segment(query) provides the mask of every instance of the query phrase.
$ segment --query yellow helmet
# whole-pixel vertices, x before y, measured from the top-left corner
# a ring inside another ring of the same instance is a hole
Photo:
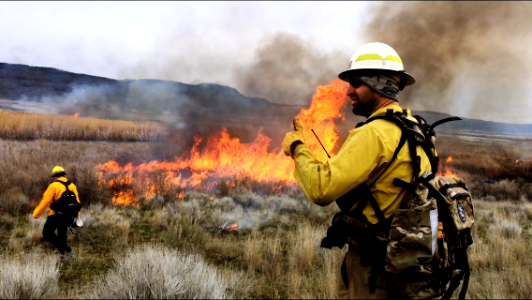
[[[56,177],[57,174],[64,175],[66,175],[64,168],[60,166],[55,166],[52,171],[52,177]],[[62,173],[64,174],[61,174]]]
[[[415,80],[413,76],[405,72],[402,61],[396,51],[388,45],[383,43],[369,43],[358,47],[350,60],[350,65],[349,69],[342,72],[337,76],[344,81],[349,81],[349,75],[356,77],[368,71],[383,71],[395,73],[401,76],[401,81],[403,86],[408,86],[414,84]]]

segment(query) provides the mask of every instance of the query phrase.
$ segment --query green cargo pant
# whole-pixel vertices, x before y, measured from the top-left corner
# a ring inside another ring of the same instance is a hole
[[[378,275],[375,293],[370,294],[369,280],[371,273],[372,264],[371,263],[363,267],[360,262],[362,256],[359,250],[350,248],[345,257],[338,274],[337,299],[387,299],[396,298],[389,288],[386,287],[386,279],[384,275]]]

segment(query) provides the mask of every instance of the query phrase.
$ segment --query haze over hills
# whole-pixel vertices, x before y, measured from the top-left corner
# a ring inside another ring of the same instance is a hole
[[[111,119],[140,120],[149,120],[166,122],[177,129],[189,128],[197,132],[208,131],[225,127],[230,130],[247,131],[253,136],[258,128],[263,127],[265,133],[277,140],[279,125],[288,131],[292,119],[304,106],[274,104],[265,99],[245,96],[232,87],[206,83],[194,85],[171,81],[155,80],[118,80],[64,71],[52,68],[0,63],[0,99],[13,100],[0,102],[0,109],[21,110],[63,114],[71,114],[78,112],[83,116],[87,116]],[[471,119],[464,119],[463,121],[448,123],[440,126],[437,130],[456,130],[488,134],[532,136],[532,124],[510,124]],[[435,112],[415,111],[412,113],[422,115],[430,123],[450,115]],[[341,131],[351,129],[361,118],[346,118],[346,122],[340,127]]]

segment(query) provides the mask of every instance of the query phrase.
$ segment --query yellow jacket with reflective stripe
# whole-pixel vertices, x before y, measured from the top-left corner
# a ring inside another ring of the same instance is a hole
[[[315,203],[323,206],[328,205],[351,190],[363,183],[370,184],[382,173],[392,158],[401,138],[401,130],[395,123],[385,120],[376,120],[352,131],[336,156],[324,164],[318,161],[305,145],[298,147],[294,155],[295,165],[294,175],[308,198]],[[385,217],[390,217],[398,209],[406,191],[393,184],[394,177],[411,183],[413,179],[413,166],[409,151],[408,142],[406,142],[393,163],[370,189]],[[430,161],[421,146],[417,146],[417,153],[421,158],[421,170],[420,175],[427,171],[431,171]],[[369,222],[376,224],[378,220],[372,207],[368,203],[363,212]],[[399,105],[390,105],[377,111],[369,117],[385,114],[389,108],[395,111],[403,111]],[[407,110],[408,118],[415,121],[411,114],[410,110]]]
[[[58,182],[54,182],[50,184],[45,192],[41,201],[34,211],[33,216],[35,218],[39,218],[44,212],[53,202],[53,201],[57,201],[66,190],[66,187],[62,184]],[[78,192],[76,187],[73,183],[69,185],[69,190],[73,192],[76,196],[77,202],[80,203]],[[67,177],[60,177],[56,179],[63,182],[68,182]],[[49,209],[47,216],[55,215],[55,211]]]

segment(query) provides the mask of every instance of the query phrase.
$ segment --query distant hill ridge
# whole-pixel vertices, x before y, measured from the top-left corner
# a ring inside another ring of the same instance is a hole
[[[304,106],[283,105],[272,103],[265,99],[244,96],[234,88],[217,84],[204,83],[194,85],[171,81],[145,79],[141,80],[118,80],[95,76],[70,72],[47,67],[39,67],[17,64],[0,63],[0,99],[31,101],[45,101],[73,103],[88,115],[109,118],[117,118],[117,108],[120,115],[130,111],[164,113],[169,113],[179,116],[183,116],[188,120],[224,118],[224,121],[232,120],[236,122],[244,120],[258,126],[265,126],[295,116]],[[532,136],[532,124],[511,124],[463,118],[463,121],[447,123],[438,128],[442,130],[458,130],[489,133]],[[449,116],[443,113],[423,111],[416,111],[412,113],[421,115],[430,123]],[[84,93],[75,93],[83,89],[90,92]]]

